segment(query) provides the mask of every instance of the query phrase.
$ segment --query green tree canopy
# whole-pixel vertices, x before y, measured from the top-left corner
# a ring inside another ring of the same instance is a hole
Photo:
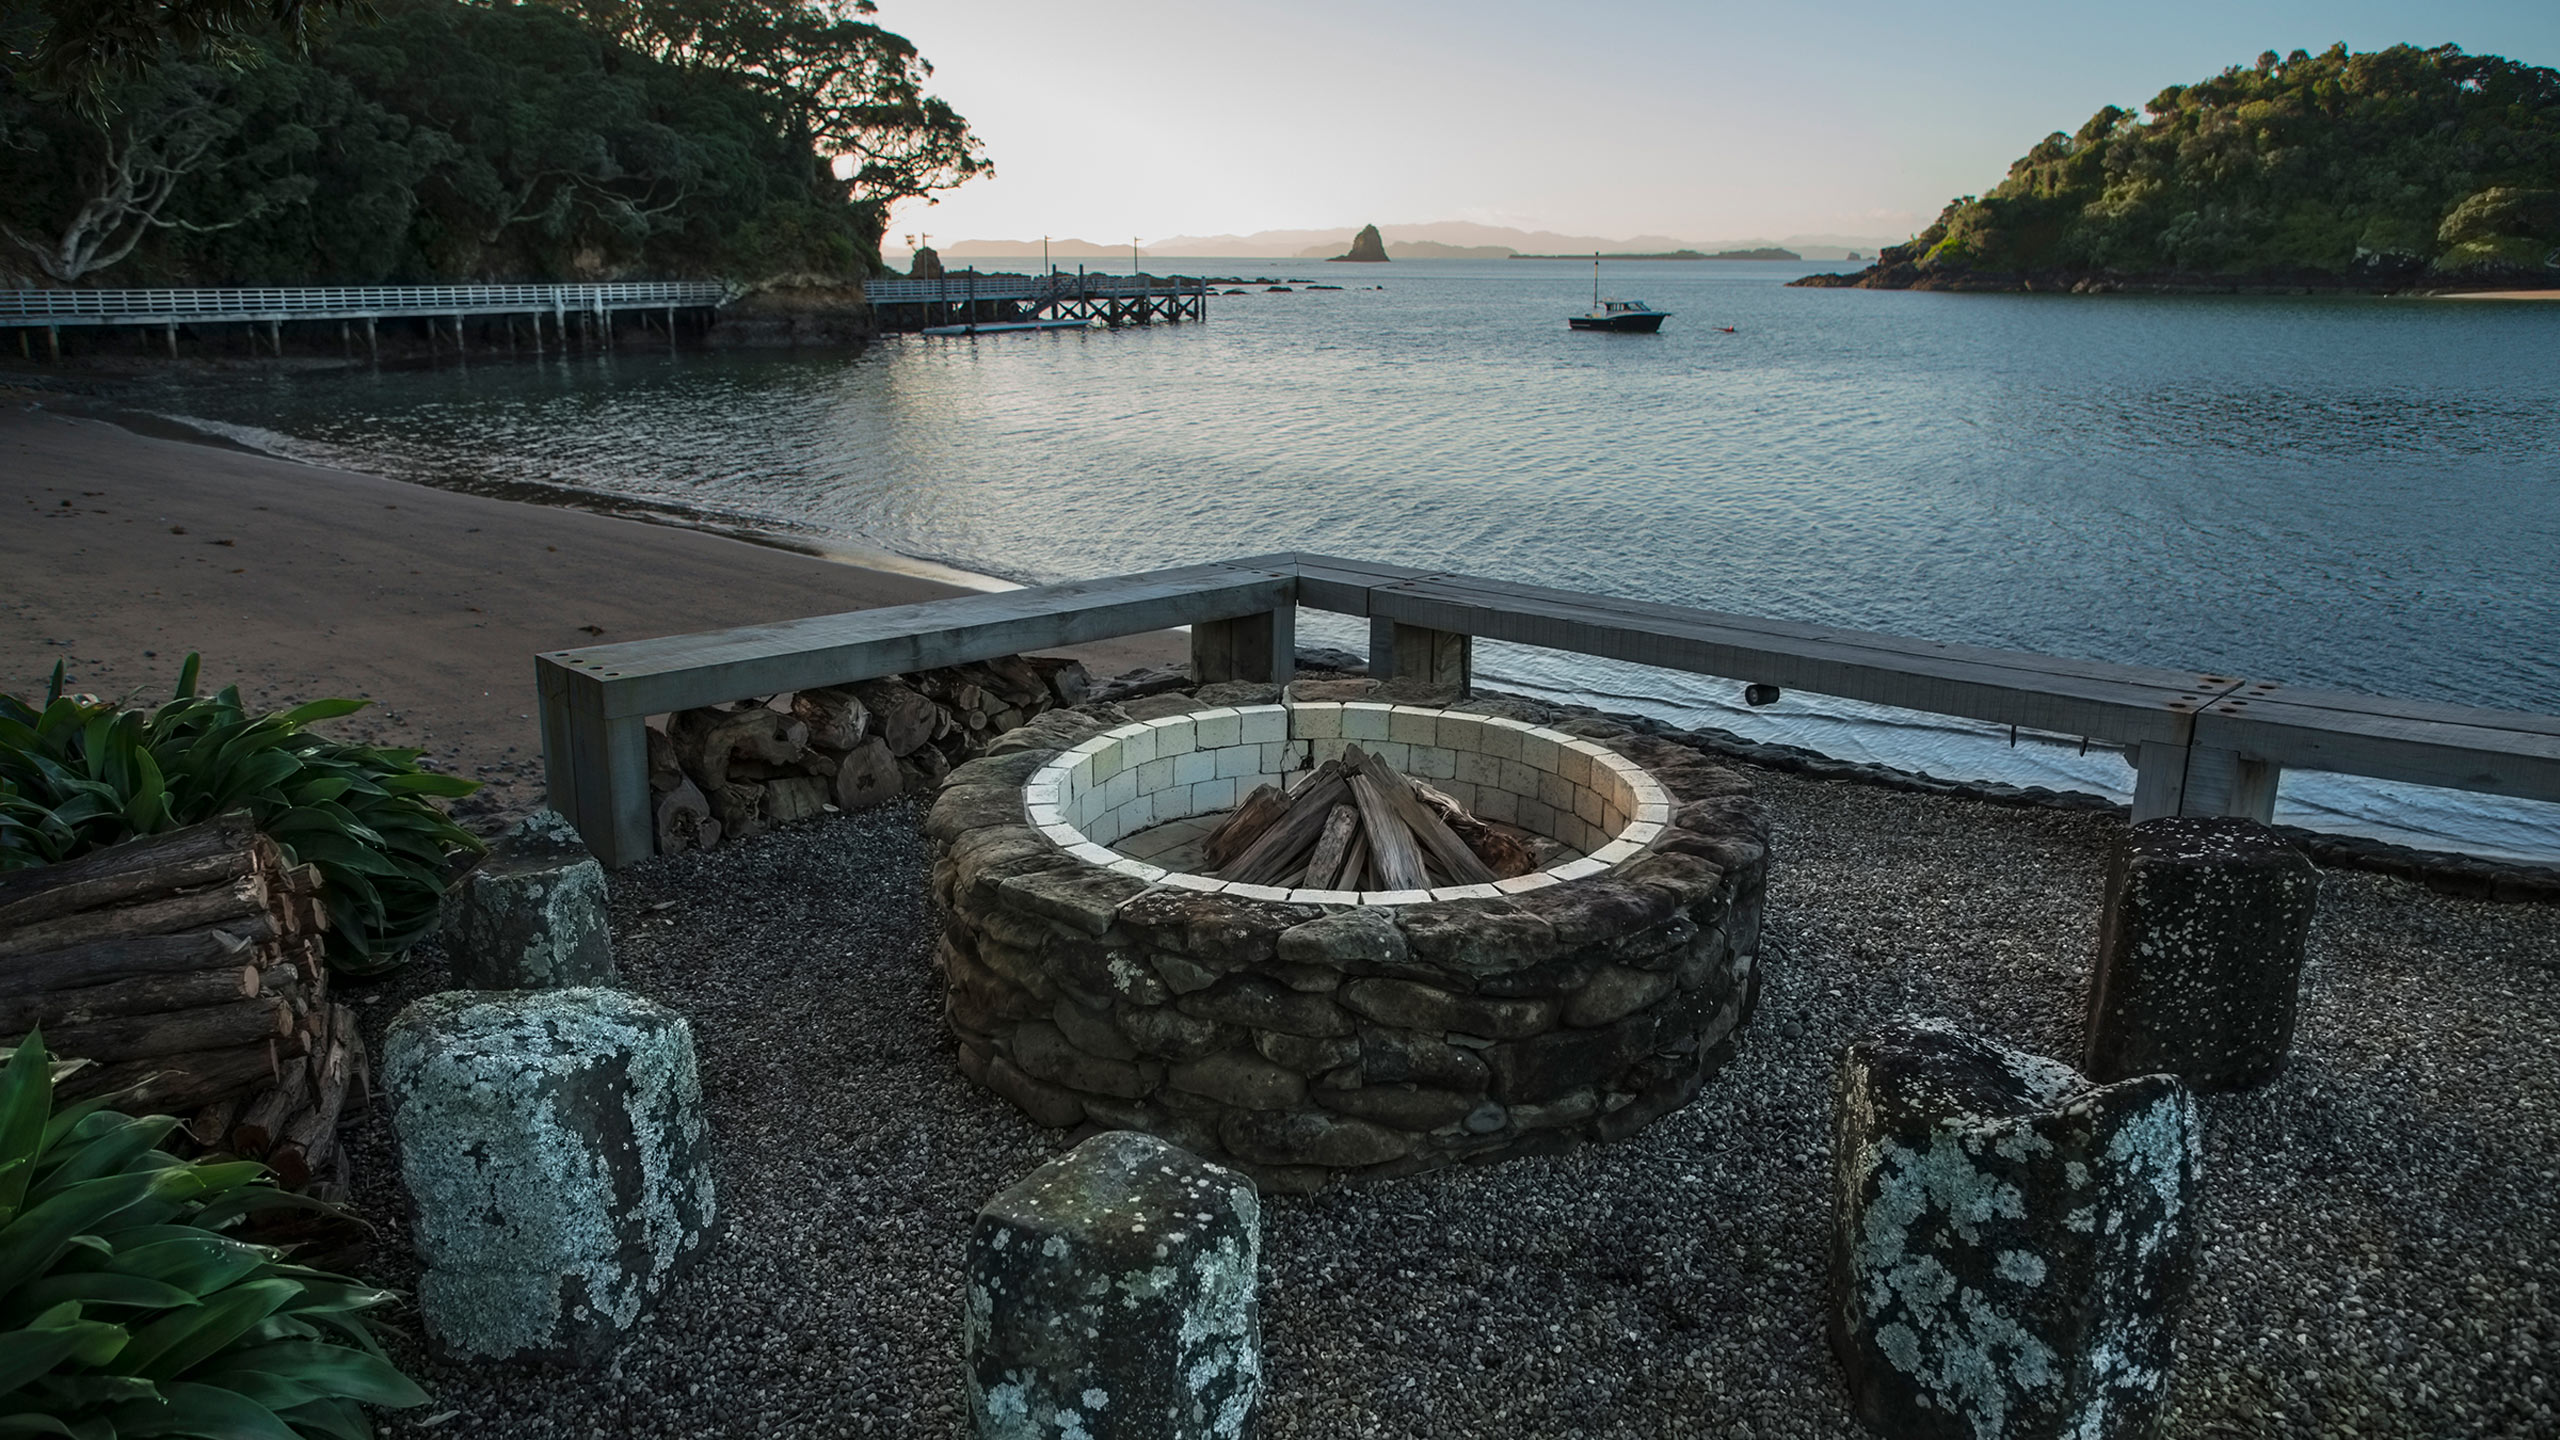
[[[2407,279],[2433,275],[2560,277],[2560,72],[2445,46],[2351,54],[2340,44],[2319,55],[2269,53],[2199,84],[2166,88],[2138,115],[2108,105],[2073,134],[2054,133],[2030,150],[1989,194],[1956,200],[1912,243],[1884,251],[1881,265],[1910,279],[2039,274]]]
[[[365,0],[45,0],[23,8],[7,51],[8,64],[87,108],[95,108],[112,82],[132,78],[155,67],[170,53],[189,58],[236,58],[252,37],[266,37],[299,49],[314,16],[363,10]]]
[[[920,89],[929,72],[908,41],[805,0],[662,0],[616,8],[541,0],[371,0],[363,15],[323,19],[299,46],[280,34],[246,41],[227,66],[166,45],[154,65],[103,79],[98,111],[67,105],[31,70],[0,77],[0,139],[12,147],[12,185],[0,188],[1,261],[52,283],[272,283],[713,276],[752,281],[782,275],[851,277],[873,270],[889,202],[961,182],[987,168],[964,121]],[[43,30],[44,9],[30,0],[0,0],[0,18],[20,37]],[[694,26],[685,45],[667,40],[680,17]]]

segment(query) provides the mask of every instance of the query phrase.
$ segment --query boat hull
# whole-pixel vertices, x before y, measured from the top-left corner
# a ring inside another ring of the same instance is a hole
[[[1668,312],[1646,313],[1625,313],[1599,316],[1579,315],[1568,317],[1571,329],[1616,333],[1657,333]]]

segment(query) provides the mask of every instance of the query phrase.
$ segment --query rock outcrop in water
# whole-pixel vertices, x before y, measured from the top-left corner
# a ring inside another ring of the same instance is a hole
[[[1348,253],[1330,258],[1338,262],[1366,262],[1385,263],[1389,260],[1380,231],[1374,224],[1363,227],[1354,239]]]

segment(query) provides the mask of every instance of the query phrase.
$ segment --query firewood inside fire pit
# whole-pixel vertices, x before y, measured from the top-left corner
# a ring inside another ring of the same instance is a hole
[[[1215,878],[1272,887],[1338,890],[1414,890],[1451,885],[1480,884],[1528,873],[1537,866],[1531,849],[1519,834],[1469,815],[1449,796],[1401,774],[1379,757],[1352,745],[1339,760],[1326,760],[1290,793],[1269,785],[1255,789],[1207,839],[1203,854]]]

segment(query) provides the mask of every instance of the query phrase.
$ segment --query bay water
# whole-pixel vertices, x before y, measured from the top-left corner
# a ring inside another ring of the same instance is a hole
[[[1564,321],[1592,300],[1588,262],[1150,261],[1150,270],[1300,281],[1290,292],[1212,296],[1208,324],[951,338],[894,336],[859,354],[667,351],[626,340],[611,356],[473,357],[440,368],[170,380],[149,405],[278,453],[432,483],[752,531],[855,557],[882,552],[1026,584],[1285,549],[1302,549],[1932,639],[2482,706],[2560,711],[2560,305],[2357,297],[2060,297],[1795,290],[1782,284],[1812,266],[1746,262],[1610,262],[1601,287],[1675,314],[1654,337],[1571,332]],[[1485,681],[1939,774],[2127,795],[2130,767],[2100,746],[1796,693],[1751,710],[1733,682],[1487,644],[1477,662]],[[2295,772],[2285,776],[2279,820],[2482,854],[2560,860],[2560,806]],[[1365,631],[1308,613],[1301,639],[1361,649]]]

